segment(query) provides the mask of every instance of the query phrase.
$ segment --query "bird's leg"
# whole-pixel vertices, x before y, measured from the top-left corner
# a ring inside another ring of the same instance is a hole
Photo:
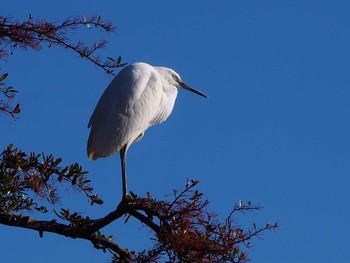
[[[127,145],[124,145],[120,151],[121,164],[122,170],[122,184],[123,198],[125,198],[127,194],[127,190],[126,173],[126,159]]]

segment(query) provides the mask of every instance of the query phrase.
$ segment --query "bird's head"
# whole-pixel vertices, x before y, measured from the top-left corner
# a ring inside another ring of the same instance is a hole
[[[181,78],[178,73],[173,70],[169,68],[161,67],[155,67],[158,72],[163,79],[166,83],[177,88],[181,88],[192,92],[203,97],[208,98],[206,95],[199,91],[189,86],[181,80]]]
[[[206,95],[199,91],[189,86],[181,80],[180,76],[175,72],[173,72],[172,77],[172,78],[174,82],[173,86],[174,85],[178,88],[182,88],[184,89],[192,92],[203,97],[208,98],[207,95]]]

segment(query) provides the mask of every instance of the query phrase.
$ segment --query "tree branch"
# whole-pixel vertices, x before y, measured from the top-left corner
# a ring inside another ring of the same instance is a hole
[[[109,214],[102,218],[98,220],[94,223],[87,227],[84,231],[84,233],[89,234],[93,233],[101,229],[106,226],[112,222],[116,220],[126,213],[124,209],[120,208],[120,206],[118,206],[117,209],[109,213]]]
[[[85,17],[83,16],[69,17],[60,24],[53,23],[43,20],[34,20],[30,15],[28,20],[21,22],[12,19],[12,18],[0,16],[0,60],[6,57],[8,53],[7,49],[13,50],[17,48],[28,49],[26,48],[31,48],[35,50],[40,50],[43,44],[48,44],[48,46],[57,45],[73,51],[102,69],[108,74],[114,74],[114,69],[125,65],[125,63],[121,63],[121,57],[114,59],[110,57],[103,59],[98,55],[95,52],[107,46],[108,41],[103,39],[94,43],[89,45],[82,41],[72,41],[69,37],[70,33],[74,33],[78,31],[78,28],[82,26],[87,28],[96,27],[105,32],[113,32],[115,28],[109,21],[105,22],[98,16]]]
[[[96,248],[107,248],[120,255],[121,258],[131,258],[131,254],[124,248],[115,243],[110,239],[98,234],[86,234],[85,232],[67,225],[59,223],[55,220],[50,221],[46,221],[34,219],[26,216],[21,216],[9,214],[0,213],[0,223],[5,225],[24,228],[39,231],[40,236],[42,237],[44,232],[49,232],[57,234],[75,239],[77,238],[87,240],[91,242]]]
[[[129,214],[131,215],[149,227],[156,233],[158,234],[160,230],[160,227],[149,218],[137,211],[137,208],[133,205],[129,203],[126,199],[122,199],[122,200],[115,210],[109,213],[109,214],[102,218],[98,220],[85,229],[84,231],[86,234],[90,234],[95,232],[101,229],[107,225],[121,217],[121,216],[125,214]]]
[[[138,220],[146,225],[151,228],[154,232],[158,234],[160,231],[160,227],[149,218],[135,210],[131,209],[129,212],[132,216],[138,219]]]

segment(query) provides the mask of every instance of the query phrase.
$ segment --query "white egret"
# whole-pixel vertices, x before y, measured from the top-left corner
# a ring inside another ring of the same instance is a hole
[[[174,70],[164,67],[154,67],[145,63],[136,63],[123,68],[112,81],[101,97],[89,121],[88,128],[91,128],[88,140],[87,151],[89,159],[94,160],[109,156],[120,151],[122,174],[123,197],[127,196],[126,169],[126,159],[127,151],[131,144],[139,140],[144,136],[144,132],[151,126],[165,121],[172,111],[177,95],[177,89],[182,88],[193,92],[199,95],[207,98],[206,95],[190,87],[181,81],[180,76]]]

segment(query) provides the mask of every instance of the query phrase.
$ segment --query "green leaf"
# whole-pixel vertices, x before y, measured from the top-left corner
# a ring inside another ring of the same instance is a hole
[[[111,57],[107,57],[107,59],[112,61],[115,62],[117,61],[115,59]]]
[[[130,192],[130,197],[134,200],[138,199],[137,198],[137,195],[131,191]]]
[[[2,81],[6,79],[8,75],[8,73],[3,74],[0,78],[0,81]]]

